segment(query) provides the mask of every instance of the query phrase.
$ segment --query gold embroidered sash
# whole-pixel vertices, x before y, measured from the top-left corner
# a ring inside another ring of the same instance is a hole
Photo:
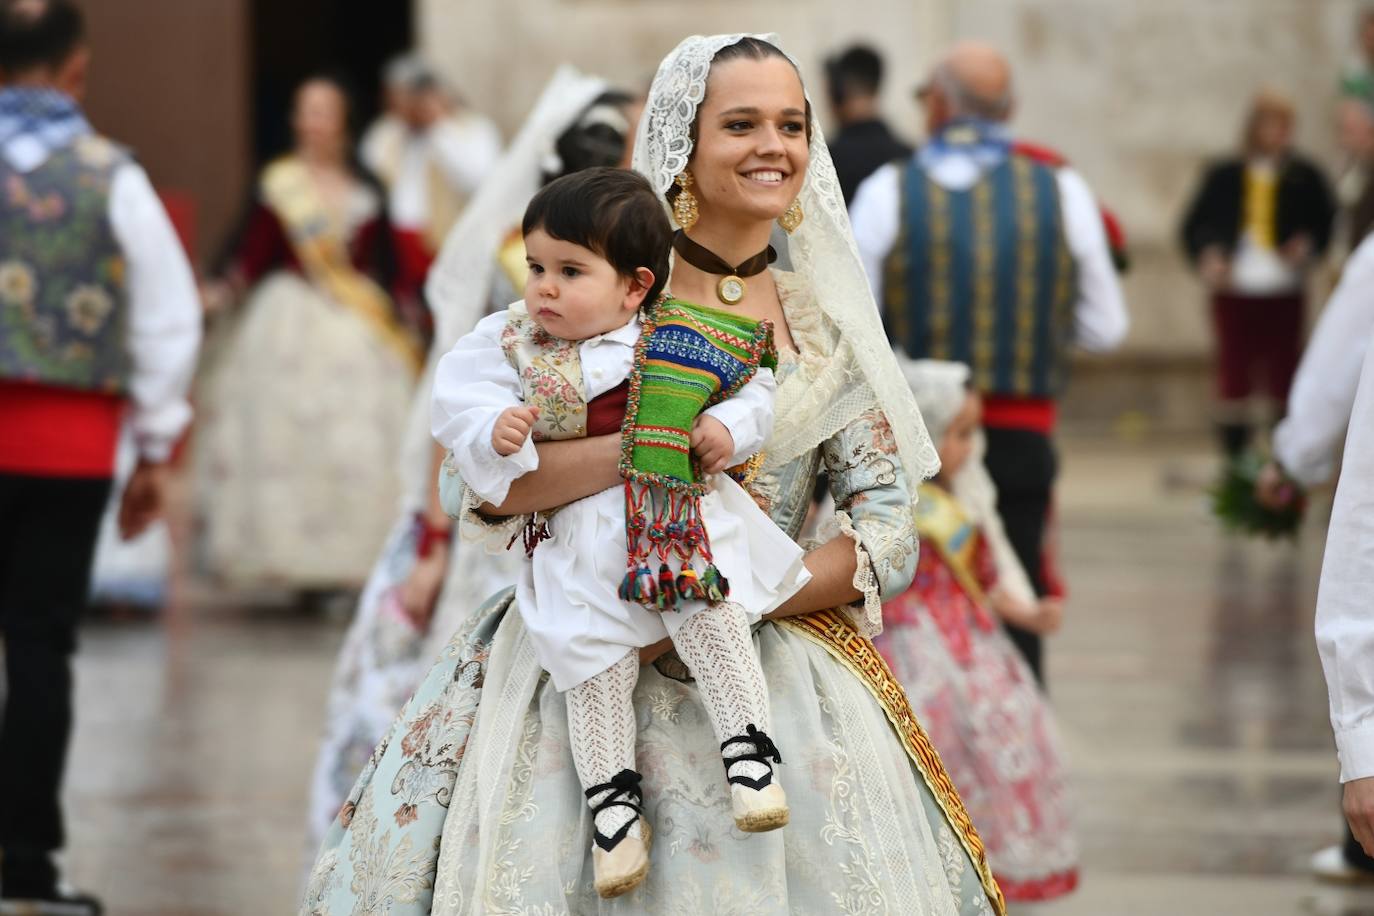
[[[918,501],[915,508],[915,525],[922,539],[933,546],[951,571],[960,586],[974,603],[986,607],[986,597],[976,571],[976,555],[981,534],[950,493],[941,487],[927,482],[918,487]]]
[[[422,354],[417,342],[397,321],[388,295],[370,279],[353,266],[342,229],[331,216],[303,162],[291,155],[270,164],[261,178],[261,191],[264,200],[280,220],[307,277],[340,303],[365,320],[384,342],[404,358],[411,371],[418,374],[422,364]]]

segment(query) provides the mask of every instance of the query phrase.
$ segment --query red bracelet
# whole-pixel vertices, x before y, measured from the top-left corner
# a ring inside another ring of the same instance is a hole
[[[417,517],[417,521],[420,527],[420,532],[417,547],[417,557],[422,559],[430,556],[436,545],[441,544],[446,545],[451,541],[452,533],[450,526],[435,526],[430,524],[423,515]]]

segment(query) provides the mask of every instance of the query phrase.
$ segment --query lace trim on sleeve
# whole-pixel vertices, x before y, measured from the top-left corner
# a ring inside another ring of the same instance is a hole
[[[439,474],[439,482],[441,501],[447,514],[458,522],[459,535],[462,540],[472,542],[485,542],[488,552],[502,552],[525,526],[529,519],[528,515],[504,516],[495,517],[485,515],[478,509],[485,501],[463,483],[450,452],[444,457]]]
[[[841,608],[862,636],[871,639],[880,634],[883,628],[880,582],[868,550],[848,513],[837,509],[834,516],[840,534],[849,538],[854,544],[856,564],[852,585],[862,593],[863,597],[851,605]]]

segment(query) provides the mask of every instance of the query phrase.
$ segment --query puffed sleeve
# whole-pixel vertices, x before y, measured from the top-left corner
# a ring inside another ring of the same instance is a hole
[[[911,510],[911,496],[890,425],[882,411],[873,407],[822,444],[821,452],[836,510],[835,517],[841,533],[853,540],[858,561],[853,585],[864,595],[853,607],[850,614],[857,629],[868,638],[882,631],[881,601],[904,593],[915,575],[918,547]]]
[[[452,463],[467,486],[482,501],[498,505],[506,499],[512,481],[538,467],[538,456],[530,436],[519,451],[510,456],[500,456],[492,445],[492,430],[502,411],[522,404],[519,375],[502,352],[500,337],[508,316],[499,312],[480,321],[473,332],[460,339],[453,349],[441,358],[436,369],[431,406],[431,430],[436,440],[452,452]]]

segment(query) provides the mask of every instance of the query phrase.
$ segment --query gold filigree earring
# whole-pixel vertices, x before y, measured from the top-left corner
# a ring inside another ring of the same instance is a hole
[[[804,213],[801,205],[799,199],[795,199],[786,211],[778,218],[778,222],[782,229],[789,234],[793,233],[802,223],[804,218]]]
[[[673,213],[675,221],[684,231],[689,230],[697,221],[699,217],[698,202],[690,190],[693,180],[691,174],[685,170],[676,176],[675,183],[678,189],[673,204]]]

